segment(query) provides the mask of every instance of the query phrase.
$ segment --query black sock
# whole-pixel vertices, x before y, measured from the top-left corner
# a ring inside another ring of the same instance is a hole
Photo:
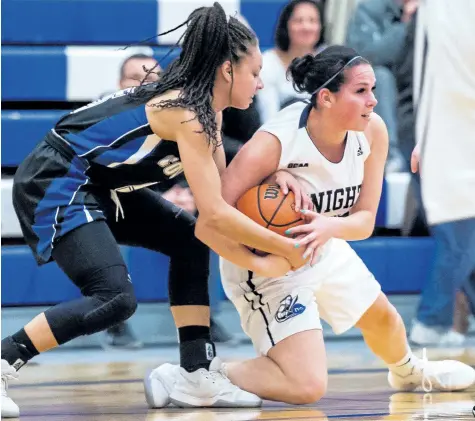
[[[206,326],[186,326],[184,327],[178,328],[180,347],[180,364],[186,371],[191,372],[195,371],[201,368],[209,369],[210,364],[216,353],[214,344],[210,339],[210,328]]]
[[[17,370],[18,370],[31,359],[39,353],[24,330],[23,328],[13,335],[2,340],[1,347],[1,358],[4,359]]]

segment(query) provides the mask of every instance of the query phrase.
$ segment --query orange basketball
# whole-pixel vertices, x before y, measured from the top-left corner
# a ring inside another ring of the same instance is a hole
[[[295,198],[293,192],[289,191],[288,195],[284,195],[278,185],[268,184],[263,184],[252,188],[245,193],[237,202],[237,209],[241,212],[260,225],[284,236],[285,231],[292,227],[303,224],[300,213],[294,211],[295,203]]]

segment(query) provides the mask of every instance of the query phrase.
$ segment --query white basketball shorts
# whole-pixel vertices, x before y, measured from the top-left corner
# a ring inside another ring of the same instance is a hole
[[[265,356],[270,348],[284,339],[296,333],[314,329],[322,329],[320,317],[328,323],[336,334],[341,334],[354,326],[370,306],[375,302],[381,291],[380,285],[348,243],[344,240],[332,239],[325,245],[320,261],[313,267],[307,266],[280,278],[253,277],[252,273],[221,258],[220,263],[222,281],[225,292],[236,308],[240,316],[242,328],[252,341],[257,353]]]

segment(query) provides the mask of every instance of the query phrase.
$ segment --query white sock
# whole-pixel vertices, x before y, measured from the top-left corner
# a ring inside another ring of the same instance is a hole
[[[404,377],[410,374],[419,359],[414,355],[410,349],[409,349],[406,355],[399,361],[393,364],[388,364],[388,369],[392,372],[402,377]]]

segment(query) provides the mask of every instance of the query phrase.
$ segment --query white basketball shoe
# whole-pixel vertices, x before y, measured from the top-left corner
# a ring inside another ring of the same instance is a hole
[[[388,379],[390,386],[394,389],[404,391],[412,391],[420,387],[427,393],[433,390],[444,391],[457,391],[466,389],[475,383],[475,370],[471,367],[459,361],[452,360],[436,361],[428,361],[425,355],[425,348],[423,359],[416,359],[412,368],[409,374],[404,377],[390,371],[388,374]]]
[[[242,407],[247,408],[260,407],[262,403],[261,399],[255,395],[240,389],[228,379],[222,369],[222,361],[216,357],[211,362],[209,371],[203,368],[191,373],[176,365],[166,364],[160,366],[151,372],[144,380],[144,385],[147,402],[151,408],[162,408],[171,402],[175,405],[181,407],[231,407],[235,408]]]
[[[8,386],[8,381],[14,379],[18,379],[18,375],[16,370],[5,360],[1,359],[1,418],[15,418],[19,417],[19,408],[7,394]]]
[[[144,380],[144,389],[147,403],[150,408],[162,408],[168,406],[170,402],[170,394],[174,386],[178,374],[179,366],[167,363],[158,367],[149,373],[147,375]]]

